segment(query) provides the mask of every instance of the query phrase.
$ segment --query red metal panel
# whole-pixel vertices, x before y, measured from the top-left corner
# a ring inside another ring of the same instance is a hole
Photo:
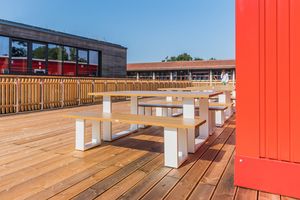
[[[253,0],[249,1],[237,0],[236,3],[236,65],[237,81],[236,92],[239,103],[236,109],[236,150],[238,155],[242,155],[255,157],[259,157],[259,8],[259,0]]]
[[[266,133],[265,131],[266,137],[266,158],[270,158],[277,159],[277,149],[278,151],[277,142],[277,138],[278,130],[277,126],[278,122],[277,115],[278,115],[277,108],[278,103],[277,96],[277,58],[277,15],[276,10],[277,12],[277,2],[273,0],[267,0],[265,7],[265,35],[266,33],[265,42],[265,62],[266,74],[265,78],[266,86],[266,99],[265,97],[266,103]]]
[[[259,55],[260,63],[260,82],[259,80],[260,88],[260,112],[259,119],[260,117],[260,157],[266,158],[266,133],[265,135],[266,129],[266,105],[265,78],[266,74],[265,63],[265,12],[264,14],[265,8],[265,3],[264,1],[260,1],[259,7],[260,7],[259,15],[260,31],[259,40],[260,38],[260,57]],[[265,133],[263,134],[261,134],[261,133]]]
[[[289,82],[290,66],[289,58],[290,50],[290,40],[289,33],[290,35],[289,18],[289,1],[285,0],[278,0],[278,17],[277,37],[278,47],[277,52],[278,74],[278,160],[290,161],[290,102],[290,86]]]
[[[300,7],[300,0],[291,0],[290,9],[290,31],[291,29],[290,38],[291,38],[290,45],[291,45],[290,52],[290,110],[291,114],[290,116],[291,146],[290,144],[291,152],[291,162],[300,162],[300,135],[299,131],[300,119],[300,107],[299,103],[300,97],[300,88],[299,90],[300,82],[299,78],[300,74],[300,57],[299,59],[300,51],[300,11],[299,13]]]
[[[266,159],[260,159],[242,156],[235,156],[235,185],[248,188],[284,195],[296,198],[300,198],[299,182],[300,178],[300,165],[297,164]]]

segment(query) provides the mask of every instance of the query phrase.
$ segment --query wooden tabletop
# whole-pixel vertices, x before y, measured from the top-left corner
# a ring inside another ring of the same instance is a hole
[[[103,96],[107,95],[110,96],[134,96],[153,97],[190,97],[197,98],[195,97],[204,98],[209,98],[223,93],[219,92],[183,92],[165,91],[115,91],[111,92],[102,92],[88,93],[88,95]]]
[[[235,86],[207,86],[203,87],[195,87],[179,88],[158,88],[159,91],[203,91],[207,90],[218,91],[235,91]]]

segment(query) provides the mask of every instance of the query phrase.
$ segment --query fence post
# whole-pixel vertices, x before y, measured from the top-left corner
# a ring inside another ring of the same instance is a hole
[[[61,84],[61,108],[63,108],[64,104],[64,80],[62,77]]]
[[[115,91],[118,91],[117,80],[115,82]],[[115,96],[115,101],[117,101],[117,96]]]
[[[16,113],[20,112],[19,111],[19,79],[17,76],[16,81]]]
[[[43,110],[44,104],[44,78],[42,78],[41,81],[41,110]]]
[[[133,91],[135,91],[135,81],[133,81]]]
[[[81,90],[80,83],[80,79],[78,79],[78,98],[79,96],[78,102],[78,106],[82,105],[81,104]]]
[[[140,81],[140,91],[142,91],[142,81]]]
[[[104,85],[105,83],[105,92],[107,92],[107,81],[106,79]]]
[[[95,81],[93,78],[92,87],[92,91],[94,94],[95,90]],[[95,95],[92,95],[92,99],[94,105],[95,103]]]

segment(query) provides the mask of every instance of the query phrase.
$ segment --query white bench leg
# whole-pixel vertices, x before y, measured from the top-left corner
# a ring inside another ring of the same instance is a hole
[[[225,115],[224,111],[216,111],[216,126],[221,127],[222,127],[225,121]]]
[[[137,115],[138,113],[138,97],[136,96],[131,96],[131,114],[133,114]],[[136,130],[138,129],[138,125],[136,124],[131,124],[131,130]]]
[[[112,123],[107,121],[103,121],[103,140],[106,141],[112,141]],[[106,113],[111,113],[112,109],[111,100],[111,96],[103,96],[103,112]]]
[[[138,107],[138,114],[141,115],[145,115],[145,107],[140,107],[142,106]],[[138,127],[141,128],[145,128],[145,125],[141,124],[139,124]]]
[[[88,143],[85,143],[85,120],[83,119],[76,119],[76,150],[79,150],[84,151],[88,149],[96,146],[101,144],[101,122],[96,120],[92,120],[92,141]]]
[[[211,133],[214,133],[216,128],[216,124],[215,111],[212,111],[212,120],[211,118],[212,122],[212,130],[213,132]]]
[[[165,127],[164,130],[164,152],[165,166],[174,168],[178,168],[188,157],[188,151],[187,132],[185,129],[181,129]]]
[[[177,113],[178,112],[179,113],[183,113],[183,109],[178,109]],[[182,97],[178,97],[177,99],[178,101],[182,101]]]
[[[79,150],[84,151],[85,149],[85,120],[83,119],[76,119],[76,150]]]
[[[152,116],[152,107],[145,107],[145,115]]]
[[[156,116],[163,116],[163,109],[159,107],[156,107]]]
[[[223,92],[223,94],[219,95],[219,102],[225,103],[230,102],[231,102],[231,95],[230,91],[227,91]],[[232,114],[232,107],[230,106],[226,109],[225,113],[226,111],[226,117],[228,117],[229,118]]]
[[[101,121],[92,120],[92,143],[97,144],[101,144]]]

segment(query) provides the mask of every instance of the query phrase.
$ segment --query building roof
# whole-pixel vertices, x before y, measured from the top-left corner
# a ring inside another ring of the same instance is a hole
[[[91,42],[98,43],[105,45],[116,47],[120,48],[127,49],[127,48],[120,45],[107,42],[99,40],[89,38],[75,35],[67,33],[65,33],[57,31],[44,28],[32,26],[26,24],[0,19],[0,24],[5,25],[31,30],[47,33],[57,35],[66,37],[71,38],[87,41]]]
[[[149,71],[170,70],[194,70],[201,69],[199,70],[212,69],[231,69],[235,68],[235,59],[231,59],[229,60],[213,60],[193,61],[184,61],[168,62],[164,62],[144,63],[135,63],[127,64],[127,71]]]

